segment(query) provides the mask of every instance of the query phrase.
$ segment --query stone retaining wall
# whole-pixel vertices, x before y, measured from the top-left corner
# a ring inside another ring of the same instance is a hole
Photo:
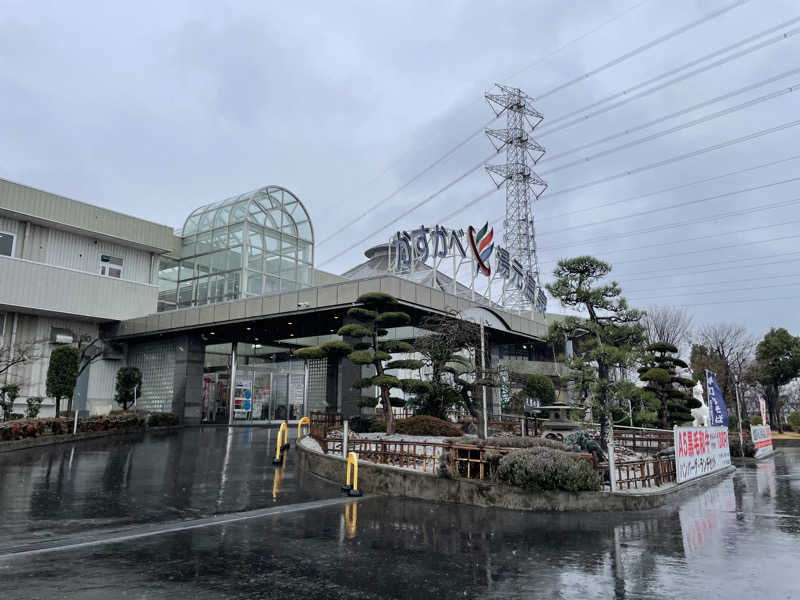
[[[456,478],[449,479],[409,470],[359,461],[359,488],[363,493],[415,498],[432,501],[521,510],[540,511],[635,511],[659,507],[685,495],[694,493],[724,478],[735,469],[734,467],[679,485],[672,486],[661,491],[629,492],[612,494],[608,492],[529,492],[508,485]],[[339,484],[345,483],[346,461],[343,457],[323,454],[310,450],[301,443],[297,445],[298,457],[298,467]]]

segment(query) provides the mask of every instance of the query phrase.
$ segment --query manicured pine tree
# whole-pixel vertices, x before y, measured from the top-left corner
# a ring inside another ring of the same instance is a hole
[[[296,357],[307,359],[345,356],[353,363],[359,365],[372,365],[375,371],[375,375],[357,380],[353,387],[360,389],[374,386],[379,388],[386,418],[386,433],[393,434],[395,430],[395,421],[392,410],[392,398],[389,391],[393,388],[399,388],[410,393],[418,393],[430,391],[430,383],[414,379],[401,379],[386,372],[396,369],[416,369],[422,367],[424,363],[418,360],[392,360],[391,352],[411,353],[415,351],[412,345],[406,342],[380,339],[388,334],[388,328],[408,325],[412,320],[407,313],[397,310],[397,300],[389,294],[377,292],[370,292],[360,296],[357,300],[362,306],[350,308],[346,314],[358,323],[345,324],[337,331],[338,335],[356,340],[351,344],[346,341],[333,340],[316,346],[298,350],[293,353]]]
[[[694,382],[690,379],[680,376],[677,371],[678,368],[688,368],[687,364],[676,356],[678,349],[672,344],[665,342],[658,342],[648,345],[645,349],[646,353],[643,359],[643,366],[638,369],[640,380],[646,383],[645,388],[657,401],[657,411],[662,428],[669,429],[674,425],[679,425],[692,420],[691,409],[698,408],[700,404],[691,393]]]
[[[46,378],[46,393],[55,399],[56,405],[56,416],[59,417],[61,398],[71,398],[75,388],[79,372],[80,351],[73,346],[59,346],[51,352],[49,365]]]

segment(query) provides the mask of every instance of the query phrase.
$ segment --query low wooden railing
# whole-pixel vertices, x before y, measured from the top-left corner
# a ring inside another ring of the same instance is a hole
[[[617,490],[630,489],[640,489],[658,487],[667,483],[676,481],[676,470],[674,458],[664,457],[666,458],[654,458],[635,461],[627,461],[615,463]]]
[[[309,434],[320,441],[327,437],[329,430],[342,425],[342,417],[341,413],[323,412],[312,411],[309,416]]]
[[[674,435],[672,431],[637,429],[626,429],[614,428],[614,437],[615,445],[624,447],[637,452],[657,452],[674,445]]]

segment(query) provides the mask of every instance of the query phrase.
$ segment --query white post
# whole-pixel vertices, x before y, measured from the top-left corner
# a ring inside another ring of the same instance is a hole
[[[487,401],[486,385],[482,385],[482,394],[484,429],[484,439],[488,439],[488,424]],[[484,327],[484,322],[482,318],[480,325],[481,349],[481,378],[485,380],[485,350]]]
[[[77,432],[78,422],[78,412],[77,403],[73,401],[74,416],[73,434],[74,436]]]
[[[309,364],[307,360],[304,363],[304,381],[303,404],[304,402],[303,416],[308,417],[310,413],[308,403],[308,396],[309,374]]]
[[[348,453],[349,431],[349,420],[343,420],[343,445],[342,452],[343,458],[347,459]]]
[[[607,441],[608,451],[609,474],[610,484],[610,489],[611,493],[615,493],[616,476],[613,431],[613,423],[610,419],[608,430],[608,437]]]
[[[743,437],[742,430],[742,425],[741,408],[739,392],[739,380],[738,376],[735,376],[735,390],[737,406],[737,416],[738,428],[740,447],[741,456],[744,457]]]
[[[232,341],[231,358],[230,380],[229,393],[229,425],[233,424],[235,389],[237,362],[237,341]]]

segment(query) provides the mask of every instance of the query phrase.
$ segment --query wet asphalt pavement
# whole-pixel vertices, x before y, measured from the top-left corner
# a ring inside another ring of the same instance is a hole
[[[341,496],[337,485],[296,472],[293,447],[283,468],[272,466],[276,430],[259,428],[202,428],[169,433],[123,436],[0,454],[0,599],[205,598],[490,598],[800,598],[800,449],[786,449],[771,459],[741,466],[733,476],[677,504],[646,512],[622,514],[537,514],[374,497],[352,502]]]

